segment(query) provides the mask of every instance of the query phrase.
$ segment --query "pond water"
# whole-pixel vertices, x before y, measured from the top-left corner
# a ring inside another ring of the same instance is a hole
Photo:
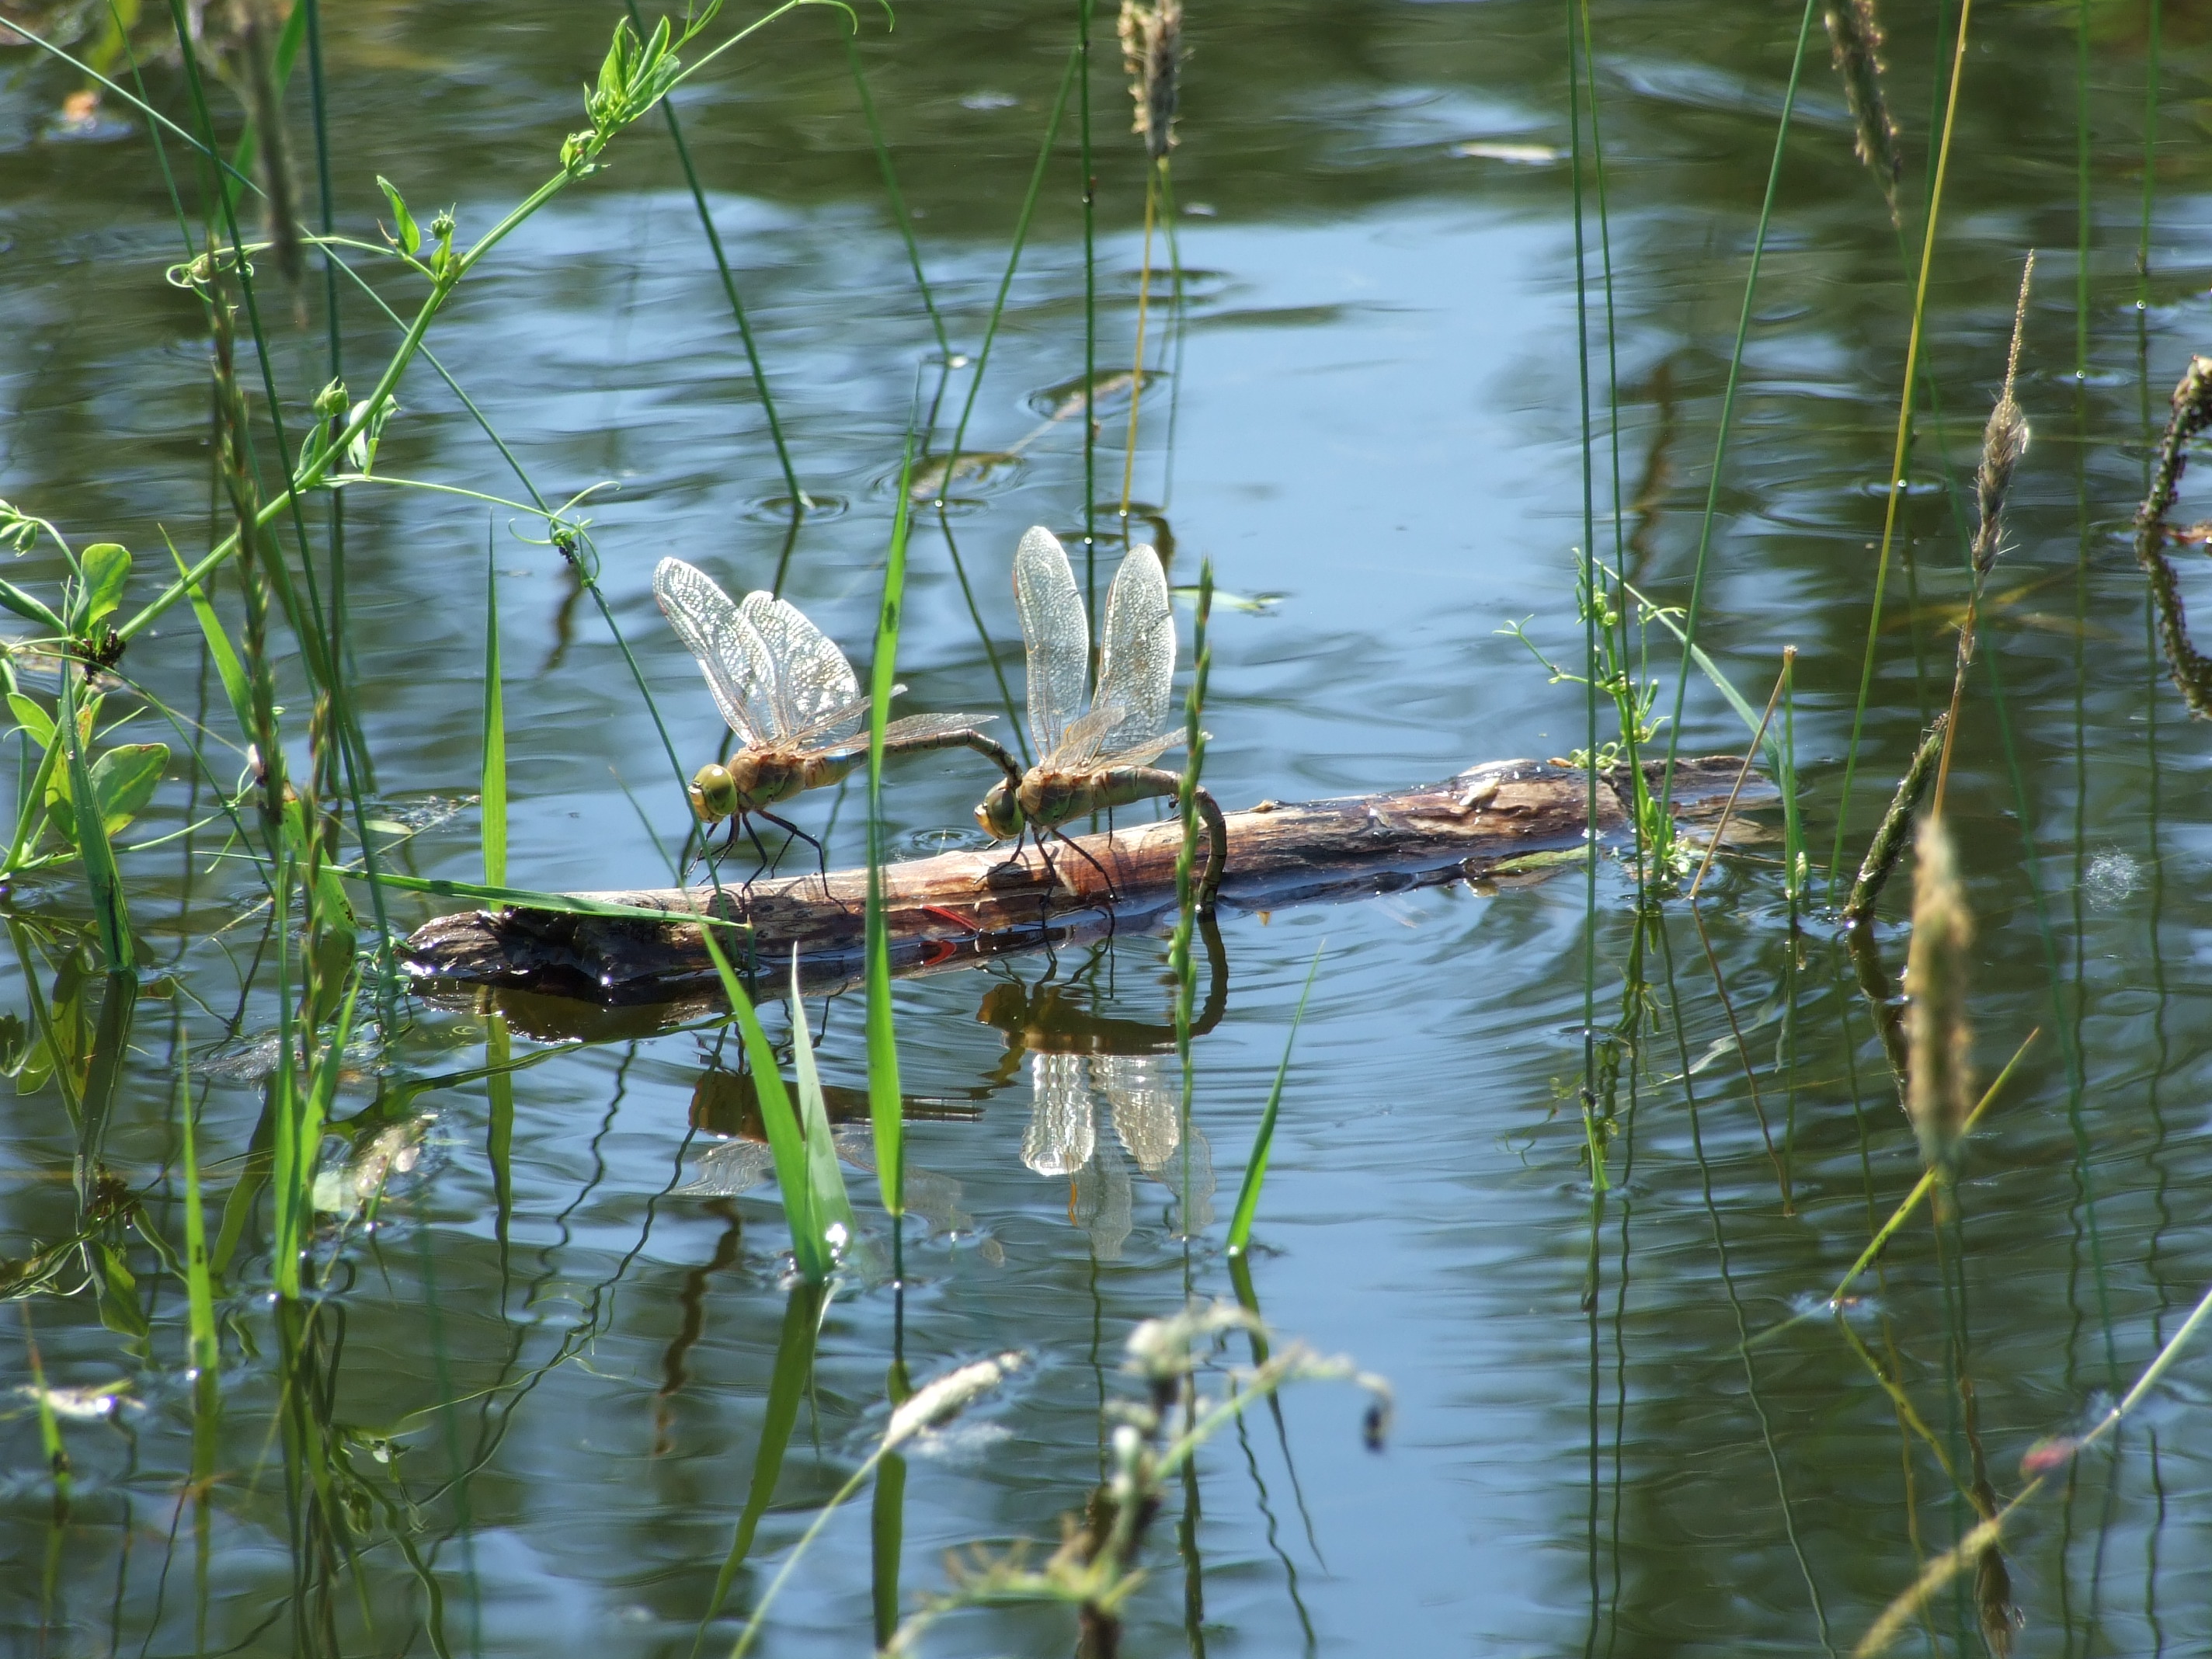
[[[765,1621],[760,1651],[848,1654],[945,1586],[946,1552],[1034,1540],[1040,1560],[1108,1457],[1109,1404],[1137,1387],[1121,1344],[1145,1319],[1233,1292],[1226,1220],[1312,963],[1249,1261],[1249,1293],[1276,1330],[1388,1377],[1395,1424],[1379,1453],[1357,1390],[1302,1384],[1212,1441],[1177,1480],[1128,1608],[1124,1651],[1284,1653],[1844,1653],[1978,1515],[2029,1486],[2022,1459],[2081,1431],[2137,1376],[2212,1283],[2204,1100],[2211,1022],[2191,969],[2212,945],[2204,728],[2169,683],[2130,543],[2166,398],[2191,352],[2212,345],[2212,66],[2199,7],[2103,3],[1972,12],[1918,355],[1930,405],[1907,468],[1844,839],[1855,863],[1951,673],[1981,426],[2002,378],[2021,260],[2039,251],[2016,392],[2033,435],[1984,605],[1944,816],[1957,836],[1975,930],[1969,1005],[1981,1080],[2039,1031],[1965,1154],[1951,1224],[1923,1208],[1829,1317],[1823,1301],[1923,1173],[1881,1037],[1833,917],[1792,906],[1778,814],[1642,921],[1633,872],[1444,884],[1270,914],[1224,906],[1225,1000],[1194,1041],[1194,1109],[1178,1127],[1166,938],[1148,930],[902,981],[896,996],[915,1214],[903,1284],[857,1271],[819,1308],[788,1285],[789,1241],[733,1036],[687,1012],[407,998],[347,1061],[319,1204],[316,1331],[272,1305],[266,1200],[219,1284],[220,1417],[198,1417],[184,1285],[179,1065],[189,1066],[211,1230],[243,1170],[281,1004],[259,877],[219,823],[121,855],[142,956],[151,964],[98,1160],[143,1200],[103,1237],[104,1298],[72,1252],[0,1336],[0,1621],[13,1651],[678,1654],[720,1649],[881,1433],[892,1365],[920,1378],[1018,1349],[1012,1385],[829,1517]],[[1778,6],[1591,7],[1580,287],[1568,67],[1581,13],[1522,1],[1194,6],[1131,488],[1136,533],[1225,597],[1213,612],[1206,781],[1230,808],[1426,782],[1488,759],[1566,756],[1589,741],[1582,689],[1553,681],[1507,625],[1578,665],[1576,550],[1594,539],[1656,601],[1687,605],[1754,245],[1763,247],[1709,549],[1699,637],[1753,708],[1798,651],[1790,716],[1809,846],[1825,865],[1852,732],[1954,11],[1888,18],[1903,229],[1853,152],[1853,121],[1816,12],[1769,222],[1763,193],[1802,15]],[[429,345],[514,464],[426,362],[410,368],[375,470],[506,498],[590,500],[600,586],[687,768],[720,735],[695,669],[660,621],[650,572],[665,553],[734,590],[775,586],[864,659],[910,424],[943,386],[933,454],[973,392],[964,447],[998,459],[915,515],[902,645],[907,708],[1005,710],[1022,690],[1014,543],[1042,522],[1113,568],[1127,393],[1102,386],[1100,434],[1054,418],[1085,375],[1087,315],[1103,378],[1131,363],[1145,257],[1142,148],[1105,9],[1091,21],[1096,253],[1086,267],[1079,105],[1061,118],[978,384],[1026,193],[1076,40],[1078,10],[1001,1],[866,15],[860,53],[954,366],[942,357],[832,13],[781,20],[677,95],[793,465],[815,503],[793,526],[769,416],[659,113],[501,245],[460,287]],[[349,671],[408,872],[477,880],[487,568],[496,574],[512,797],[509,879],[540,890],[665,885],[686,811],[622,646],[525,513],[396,485],[343,492]],[[72,136],[56,124],[82,77],[27,49],[0,85],[0,492],[74,541],[125,543],[135,604],[219,536],[205,330],[144,118],[115,97]],[[361,1],[323,19],[331,219],[351,236],[451,204],[465,246],[553,172],[620,8]],[[2209,1358],[2188,1351],[2113,1436],[2059,1463],[1983,1561],[1929,1596],[1902,1640],[1933,1653],[2201,1653]],[[84,1228],[76,1103],[32,1067],[0,1133],[0,1254],[21,1261]],[[25,878],[0,1004],[91,1029],[102,1001],[75,865]],[[877,1233],[860,999],[805,1005],[863,1220]],[[895,846],[970,845],[971,757],[901,762],[885,796]],[[170,611],[131,646],[127,671],[234,737],[189,612]],[[293,302],[262,274],[273,366],[295,426],[328,375],[318,277]],[[958,1614],[928,1650],[1045,1653],[1076,1639],[1066,1609],[1043,1605]],[[30,1338],[48,1384],[127,1392],[59,1427],[72,1474],[58,1506],[40,1420]],[[1693,671],[1681,717],[1685,752],[1739,751],[1744,720]],[[343,370],[358,397],[398,340],[359,291],[343,307]],[[181,829],[210,809],[180,762],[124,846]],[[865,858],[859,791],[808,799],[834,864]],[[292,773],[306,771],[308,694],[289,632],[275,641]],[[1874,933],[1893,978],[1904,968],[1907,875]],[[149,63],[148,95],[189,125],[173,61]],[[50,594],[63,574],[42,542],[8,574]],[[304,72],[291,89],[300,173],[314,155]],[[362,256],[396,310],[422,281]],[[404,931],[456,902],[396,894]],[[1655,623],[1652,650],[1671,709],[1676,646]]]

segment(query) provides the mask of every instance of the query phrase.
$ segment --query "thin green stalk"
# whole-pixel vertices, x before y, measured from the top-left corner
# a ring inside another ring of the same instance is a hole
[[[1580,480],[1582,489],[1583,566],[1589,591],[1582,606],[1585,649],[1584,690],[1586,740],[1586,836],[1595,843],[1599,817],[1598,714],[1600,666],[1598,633],[1600,567],[1595,545],[1595,471],[1593,464],[1586,239],[1583,187],[1582,77],[1577,60],[1576,0],[1568,0],[1565,9],[1571,160],[1571,171],[1575,282]],[[1583,1055],[1585,1093],[1591,1092],[1596,1081],[1597,858],[1584,860]],[[1654,878],[1648,866],[1643,872],[1647,882]]]
[[[1953,66],[1923,239],[1890,472],[1887,483],[1884,522],[1860,682],[1848,744],[1828,879],[1828,896],[1832,903],[1843,868],[1844,840],[1850,823],[1850,804],[1865,713],[1871,688],[1886,585],[1911,432],[1911,412],[1932,264],[1969,33],[1972,0],[1962,0],[1954,43]]]
[[[1196,854],[1199,823],[1195,797],[1202,773],[1206,739],[1202,723],[1210,674],[1211,646],[1206,636],[1214,589],[1212,561],[1201,562],[1194,612],[1192,681],[1186,700],[1185,760],[1176,798],[1182,835],[1176,875],[1176,917],[1170,953],[1170,965],[1176,987],[1174,1016],[1175,1039],[1181,1076],[1178,1149],[1182,1167],[1182,1228],[1188,1237],[1189,1224],[1194,1072],[1190,1057],[1196,993],[1196,967],[1192,945],[1197,915]]]
[[[1007,264],[996,292],[968,391],[942,474],[948,489],[957,472],[961,450],[1019,262],[1073,83],[1084,56],[1081,46],[1071,51],[1018,219]]]
[[[948,336],[925,272],[913,226],[913,216],[907,206],[857,49],[857,28],[848,21],[842,31],[848,62],[889,199],[941,358],[948,361],[952,355]]]
[[[1091,118],[1091,33],[1095,0],[1078,0],[1079,75],[1079,161],[1082,182],[1085,316],[1084,397],[1084,466],[1085,590],[1087,615],[1097,616],[1096,585],[1096,463],[1097,425],[1095,415],[1097,329],[1096,257],[1096,185]]]
[[[916,444],[910,431],[902,459],[871,672],[867,789],[869,878],[866,927],[866,1036],[870,1111],[879,1188],[884,1206],[895,1220],[895,1251],[902,1253],[903,1179],[903,1105],[891,999],[887,921],[883,892],[883,869],[887,853],[882,787],[884,733],[895,678],[902,620],[910,518],[910,484]]]
[[[814,505],[799,483],[754,335],[672,102],[664,97],[659,106],[740,336],[756,389],[760,397],[771,441],[786,483],[793,514],[801,514]],[[630,21],[641,35],[646,28],[635,0],[624,0]]]
[[[78,850],[84,862],[104,966],[110,974],[129,974],[133,969],[133,951],[126,901],[94,782],[84,753],[85,743],[79,726],[77,694],[84,675],[81,666],[70,661],[63,665],[56,721],[58,745],[64,750]]]
[[[2148,308],[2150,242],[2156,189],[2157,137],[2162,70],[2162,0],[2149,0],[2147,25],[2148,39],[2143,120],[2143,191],[2137,255],[2139,315]]]
[[[1154,232],[1160,192],[1160,179],[1168,164],[1165,156],[1147,167],[1143,225],[1143,234],[1137,317],[1131,372],[1131,408],[1128,420],[1120,512],[1125,534],[1132,495],[1139,435]]]
[[[1325,939],[1316,950],[1288,1032],[1281,1060],[1264,1107],[1227,1235],[1226,1249],[1231,1258],[1240,1258],[1247,1249],[1268,1164],[1273,1134],[1292,1050],[1326,942]]]
[[[1789,131],[1817,0],[1805,0],[1754,239],[1724,390],[1718,428],[1692,573],[1691,594],[1682,630],[1684,647],[1668,736],[1667,769],[1656,823],[1662,835],[1670,823],[1674,763],[1678,752],[1692,648],[1695,645],[1727,450],[1760,268],[1776,199]]]
[[[486,625],[480,784],[481,848],[484,884],[489,886],[504,886],[507,879],[507,776],[495,557],[488,526]]]

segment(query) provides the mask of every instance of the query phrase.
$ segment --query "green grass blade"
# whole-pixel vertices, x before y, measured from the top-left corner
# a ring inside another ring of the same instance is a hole
[[[869,878],[866,931],[866,1030],[870,1111],[880,1193],[886,1211],[895,1218],[903,1215],[903,1122],[902,1089],[896,1043],[882,878],[885,849],[881,791],[884,732],[896,663],[908,542],[910,488],[915,441],[909,433],[903,458],[871,672],[870,743],[868,772]]]
[[[57,723],[64,750],[78,849],[84,860],[104,965],[110,974],[128,974],[133,968],[132,945],[125,896],[99,798],[84,752],[84,738],[77,719],[79,673],[66,665],[60,677],[61,689]]]
[[[976,402],[1019,262],[1078,68],[1085,58],[1080,45],[1071,52],[1017,222],[1014,238],[975,360],[973,374],[943,471],[945,489],[956,477],[962,446]]]
[[[500,1253],[504,1282],[513,1210],[512,1155],[515,1108],[510,1033],[504,1016],[495,1013],[487,1018],[486,1051],[486,1083],[489,1107],[486,1152],[495,1200],[495,1236]]]
[[[690,1650],[696,1659],[708,1626],[720,1612],[753,1544],[758,1527],[771,1502],[810,1376],[826,1297],[818,1285],[805,1283],[793,1289],[787,1305],[745,1504]]]
[[[188,1039],[179,1026],[174,1096],[179,1123],[185,1200],[184,1224],[189,1340],[188,1361],[197,1393],[212,1389],[220,1354],[214,1314],[212,1283],[194,1115],[191,1097]]]
[[[1705,505],[1702,516],[1683,637],[1686,653],[1676,677],[1676,690],[1668,731],[1667,781],[1662,788],[1658,823],[1663,830],[1671,810],[1673,764],[1678,754],[1692,645],[1697,633],[1734,412],[1762,261],[1777,197],[1793,111],[1816,8],[1814,0],[1806,0],[1777,131],[1765,189],[1755,234],[1723,394]]]
[[[1325,939],[1315,954],[1285,1042],[1285,1049],[1261,1118],[1228,1232],[1227,1250],[1231,1258],[1241,1257],[1247,1249],[1266,1175],[1280,1103],[1295,1041],[1325,946]]]
[[[792,1236],[794,1261],[801,1277],[812,1285],[825,1282],[834,1267],[813,1211],[805,1146],[800,1128],[770,1048],[741,982],[710,931],[702,933],[726,994],[738,1021],[755,1078],[757,1092]],[[803,1011],[794,1023],[803,1024]]]
[[[913,226],[913,216],[904,198],[857,48],[857,26],[843,19],[842,29],[848,67],[865,118],[892,211],[893,221],[899,229],[941,357],[948,361],[952,355],[949,339],[925,272]]]
[[[185,561],[172,542],[168,546],[185,586],[185,591],[240,732],[247,741],[252,741],[255,731],[249,690],[241,662],[202,582],[192,580]]]
[[[492,550],[488,545],[486,632],[480,797],[481,807],[481,842],[485,884],[502,887],[507,882],[507,787],[496,571]]]
[[[41,1449],[54,1486],[57,1517],[67,1512],[72,1492],[73,1480],[71,1467],[46,1382],[42,1359],[33,1330],[28,1298],[19,1301],[27,1356],[39,1418]]]
[[[693,162],[673,102],[664,98],[659,106],[739,333],[757,392],[760,398],[771,441],[789,492],[791,509],[795,515],[813,505],[799,483],[750,324]],[[635,0],[625,0],[632,26],[644,34],[645,27]]]
[[[1850,824],[1850,806],[1865,714],[1871,689],[1887,582],[1904,482],[1904,471],[1911,450],[1915,386],[1922,352],[1928,293],[1960,92],[1966,59],[1972,0],[1963,0],[1960,13],[1948,99],[1938,144],[1912,307],[1893,447],[1887,483],[1885,513],[1859,686],[1855,703],[1837,810],[1837,825],[1829,872],[1829,900],[1833,902]]]
[[[799,956],[795,944],[792,953],[789,1010],[793,1035],[799,1118],[804,1138],[809,1206],[819,1236],[832,1243],[832,1255],[852,1243],[859,1229],[842,1176],[816,1062],[799,972]]]

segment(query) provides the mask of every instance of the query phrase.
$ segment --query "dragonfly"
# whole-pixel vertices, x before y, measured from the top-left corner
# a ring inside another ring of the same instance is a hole
[[[666,556],[656,567],[653,583],[657,601],[675,632],[699,664],[714,702],[741,746],[726,761],[701,766],[687,788],[691,805],[710,841],[714,825],[730,822],[723,854],[733,846],[741,823],[762,857],[756,876],[772,861],[751,819],[763,819],[814,848],[826,884],[826,854],[820,842],[769,809],[808,789],[836,782],[866,760],[869,740],[862,726],[870,702],[842,650],[794,605],[761,590],[735,604],[709,575],[682,560]],[[890,722],[884,735],[886,756],[963,745],[994,759],[1013,784],[1020,780],[1020,769],[1003,748],[975,728],[996,716],[950,713],[908,716]]]
[[[1164,573],[1152,546],[1133,547],[1118,569],[1106,602],[1098,680],[1087,712],[1082,712],[1091,639],[1086,611],[1065,549],[1049,531],[1039,526],[1025,532],[1016,549],[1012,574],[1027,655],[1028,718],[1040,761],[1025,773],[995,783],[975,811],[977,820],[992,836],[1017,842],[1029,831],[1052,869],[1043,836],[1048,830],[1080,854],[1112,884],[1102,866],[1059,828],[1072,818],[1142,799],[1178,795],[1182,777],[1152,763],[1184,738],[1167,727],[1176,655],[1175,624]],[[1198,895],[1200,908],[1210,910],[1221,879],[1228,845],[1224,816],[1202,786],[1194,794],[1208,833],[1207,862]]]

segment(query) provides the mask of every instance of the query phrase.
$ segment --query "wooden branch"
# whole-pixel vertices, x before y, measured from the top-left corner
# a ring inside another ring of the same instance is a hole
[[[852,981],[861,965],[867,872],[860,868],[819,875],[758,881],[748,893],[735,886],[591,893],[576,896],[669,913],[668,922],[512,908],[456,914],[429,921],[406,942],[405,955],[417,978],[453,985],[519,988],[620,1002],[660,999],[714,974],[694,917],[711,912],[751,925],[752,936],[731,935],[729,954],[775,983],[797,946],[809,989]],[[1436,785],[1295,805],[1267,801],[1227,817],[1228,868],[1219,902],[1225,911],[1272,909],[1486,875],[1531,855],[1577,848],[1584,843],[1589,775],[1558,764],[1522,760],[1484,763]],[[908,974],[957,966],[1012,949],[1149,925],[1172,908],[1180,825],[1170,820],[1075,839],[1088,860],[1056,841],[1051,872],[1033,847],[1011,860],[1004,849],[954,853],[886,866],[884,884],[894,971]],[[1727,794],[1740,760],[1722,757],[1678,764],[1674,798],[1686,816]],[[1609,778],[1598,789],[1600,839],[1618,839],[1627,824]]]

